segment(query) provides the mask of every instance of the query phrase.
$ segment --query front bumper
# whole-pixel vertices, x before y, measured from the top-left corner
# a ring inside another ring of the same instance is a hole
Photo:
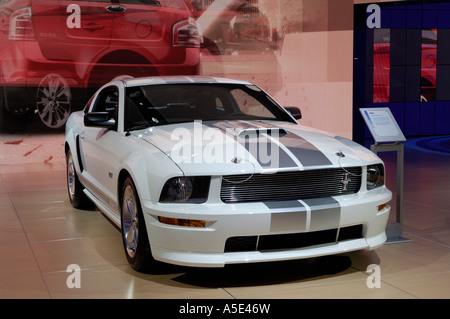
[[[372,250],[381,246],[386,242],[385,230],[390,211],[389,205],[379,211],[378,206],[387,203],[393,196],[385,186],[374,190],[360,193],[310,201],[260,202],[253,203],[225,204],[210,198],[205,204],[165,204],[143,201],[143,209],[153,256],[156,260],[179,265],[202,267],[222,267],[227,264],[289,260],[314,257],[364,249]],[[283,234],[316,234],[329,233],[328,230],[339,231],[354,225],[362,225],[360,236],[338,240],[339,235],[328,242],[319,241],[308,246],[298,247],[247,250],[225,252],[227,239],[236,237],[249,238],[259,238]],[[184,227],[165,224],[158,221],[158,216],[184,219],[205,220],[207,225],[203,228]]]

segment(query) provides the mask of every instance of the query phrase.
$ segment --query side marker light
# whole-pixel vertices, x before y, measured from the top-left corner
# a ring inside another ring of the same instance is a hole
[[[195,220],[185,219],[171,218],[163,217],[159,216],[158,218],[159,222],[166,224],[178,226],[189,227],[197,227],[204,228],[206,224],[207,223],[203,220]]]

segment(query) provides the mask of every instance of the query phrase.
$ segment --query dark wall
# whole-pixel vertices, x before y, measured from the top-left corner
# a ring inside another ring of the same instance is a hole
[[[371,136],[359,113],[359,107],[389,107],[406,137],[450,134],[450,2],[412,1],[408,2],[378,3],[381,9],[381,29],[389,29],[390,39],[390,61],[388,91],[389,96],[388,100],[382,102],[374,101],[373,80],[374,72],[374,37],[375,29],[369,29],[366,24],[366,20],[369,15],[366,11],[368,4],[354,6],[354,102],[353,135],[355,140],[361,143]],[[431,30],[438,36],[433,50],[424,39],[423,30]],[[435,64],[432,68],[433,79],[431,84],[424,80],[423,73],[430,71],[425,69],[425,63],[432,64],[434,59]],[[429,53],[425,50],[432,52],[431,57],[426,57]]]

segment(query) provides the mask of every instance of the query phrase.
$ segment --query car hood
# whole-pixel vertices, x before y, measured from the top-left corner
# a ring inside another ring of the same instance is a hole
[[[196,121],[196,122],[159,126],[132,132],[132,135],[153,145],[159,149],[175,162],[185,175],[217,175],[263,173],[273,173],[281,171],[292,171],[338,167],[362,166],[382,162],[379,158],[367,149],[345,138],[293,123],[273,121],[222,121],[206,122]]]

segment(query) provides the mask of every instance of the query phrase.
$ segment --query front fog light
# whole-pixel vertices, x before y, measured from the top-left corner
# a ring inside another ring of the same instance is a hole
[[[379,164],[375,165],[372,165],[367,167],[367,189],[371,189],[384,185],[384,169],[383,165]]]

